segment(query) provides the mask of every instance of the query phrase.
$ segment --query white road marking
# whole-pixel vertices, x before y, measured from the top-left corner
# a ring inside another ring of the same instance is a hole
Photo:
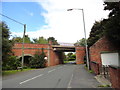
[[[34,79],[44,75],[45,74],[41,74],[39,75],[34,77],[24,81],[19,83],[20,84],[22,84]]]
[[[49,73],[56,70],[57,69],[54,69],[49,71],[47,72]]]
[[[70,86],[72,81],[73,75],[73,73],[71,77],[71,78],[68,84],[68,88],[71,88],[71,86]]]

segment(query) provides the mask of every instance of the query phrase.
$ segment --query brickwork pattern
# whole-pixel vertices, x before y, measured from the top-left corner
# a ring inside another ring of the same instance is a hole
[[[104,36],[105,37],[103,37],[96,42],[95,44],[91,46],[89,50],[90,54],[90,61],[92,61],[98,63],[100,67],[102,65],[100,53],[101,55],[101,52],[113,52],[118,50],[118,48],[113,46],[111,42]],[[120,48],[119,47],[119,49],[120,49]],[[96,72],[97,72],[97,71],[96,70]]]
[[[75,47],[76,51],[76,64],[83,64],[84,62],[85,51],[85,47],[83,47],[77,46],[79,47]]]
[[[36,51],[40,51],[40,53],[43,47],[45,53],[49,60],[50,61],[46,63],[46,66],[52,66],[60,64],[64,63],[63,62],[63,53],[61,52],[55,52],[52,47],[52,43],[50,40],[49,44],[24,44],[24,56],[33,56],[34,55]],[[76,52],[76,64],[83,64],[84,62],[85,51],[85,47],[77,46],[76,48],[75,46]],[[13,48],[12,51],[13,51],[15,56],[23,57],[22,56],[22,43],[16,43]]]
[[[99,73],[100,75],[99,70],[99,64],[95,63],[96,62],[91,62],[90,64],[91,68],[97,76]]]
[[[110,76],[110,80],[112,84],[112,87],[115,88],[117,89],[115,90],[120,90],[120,67],[119,69],[115,68],[109,67]]]
[[[113,45],[105,36],[103,37],[97,41],[94,45],[90,47],[89,51],[90,55],[91,69],[97,74],[99,74],[100,73],[98,68],[101,68],[102,63],[101,60],[101,55],[100,57],[101,52],[112,52],[119,51],[120,50],[120,46],[119,48],[114,46]],[[120,68],[119,70],[117,69],[110,68],[109,70],[110,76],[110,80],[112,84],[112,87],[115,88],[120,88]],[[96,62],[96,65],[95,63],[93,64],[92,62]]]

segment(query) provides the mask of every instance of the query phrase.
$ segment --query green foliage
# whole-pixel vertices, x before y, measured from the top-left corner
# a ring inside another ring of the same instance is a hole
[[[10,34],[8,26],[4,23],[6,22],[0,22],[0,27],[2,27],[2,63],[6,64],[5,63],[9,60],[11,54],[12,56],[12,53],[13,55],[12,50],[13,43],[9,40]],[[3,68],[4,68],[4,67],[3,66]]]
[[[14,43],[23,43],[23,38],[19,37],[13,37],[12,40]],[[32,41],[31,41],[29,36],[27,35],[25,35],[24,42],[25,43],[32,43]]]
[[[49,36],[48,41],[52,41],[53,45],[58,45],[57,39],[56,41],[54,37],[50,37]]]
[[[25,71],[32,70],[34,69],[28,68],[26,69],[21,70],[23,71],[20,70],[10,70],[2,71],[2,74],[3,76],[15,74],[19,72],[24,72]]]
[[[86,46],[85,41],[87,39],[83,38],[81,39],[74,44],[76,46],[85,46],[85,44]]]
[[[30,37],[27,35],[25,35],[25,43],[31,43]]]
[[[40,37],[37,39],[38,38],[33,39],[33,43],[42,44],[48,44],[48,39],[47,41],[44,37]]]
[[[45,54],[42,48],[42,52],[38,51],[33,55],[35,56],[30,59],[30,66],[33,68],[44,68],[46,63],[46,60],[43,58],[45,58]]]
[[[107,87],[110,87],[110,85],[98,85],[98,87],[105,87],[103,88]]]
[[[105,2],[104,5],[105,5],[104,10],[110,10],[109,16],[108,19],[102,19],[104,20],[97,22],[99,21],[96,21],[91,30],[90,35],[88,39],[88,44],[89,48],[91,46],[99,39],[103,36],[107,36],[107,37],[113,44],[114,45],[119,47],[120,45],[119,41],[120,43],[120,3],[118,2]]]
[[[68,53],[66,57],[67,61],[72,61],[76,59],[76,55],[72,53]]]
[[[119,41],[120,43],[120,2],[105,2],[104,6],[105,5],[104,11],[105,10],[111,10],[110,14],[109,12],[109,17],[107,22],[105,28],[106,29],[105,34],[108,38],[114,45],[119,47],[120,45]]]
[[[16,56],[9,56],[8,60],[9,58],[9,60],[5,62],[6,61],[3,62],[2,69],[5,70],[16,70],[18,66],[19,68],[21,65],[21,63],[19,59],[18,60]]]
[[[20,37],[13,37],[12,40],[14,43],[22,43],[23,41],[24,40]]]
[[[105,18],[104,20],[97,22],[99,21],[95,21],[95,22],[91,30],[88,40],[87,40],[89,48],[91,46],[104,35],[105,27],[105,25],[107,21]]]

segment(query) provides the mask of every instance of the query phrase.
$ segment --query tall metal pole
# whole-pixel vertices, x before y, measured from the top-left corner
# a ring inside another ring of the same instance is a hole
[[[85,41],[86,53],[87,65],[89,71],[89,62],[88,49],[87,40],[86,35],[86,31],[85,24],[84,11],[85,10],[81,9],[82,11],[83,19],[84,31],[85,37]]]
[[[23,71],[24,63],[24,46],[25,36],[26,28],[26,24],[24,24],[24,30],[23,37],[22,50],[22,63],[21,67],[22,65],[22,69]]]
[[[87,43],[86,32],[85,24],[84,11],[83,9],[75,8],[73,9],[69,9],[66,11],[78,10],[82,10],[83,22],[84,29],[85,41],[86,54],[87,63],[88,71],[90,69],[89,64],[89,59],[88,52],[88,48],[86,47],[88,47]]]

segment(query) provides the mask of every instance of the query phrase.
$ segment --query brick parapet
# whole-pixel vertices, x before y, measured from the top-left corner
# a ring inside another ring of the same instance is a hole
[[[120,67],[109,66],[110,80],[112,84],[112,87],[115,88],[117,89],[115,90],[119,90],[120,88]]]

